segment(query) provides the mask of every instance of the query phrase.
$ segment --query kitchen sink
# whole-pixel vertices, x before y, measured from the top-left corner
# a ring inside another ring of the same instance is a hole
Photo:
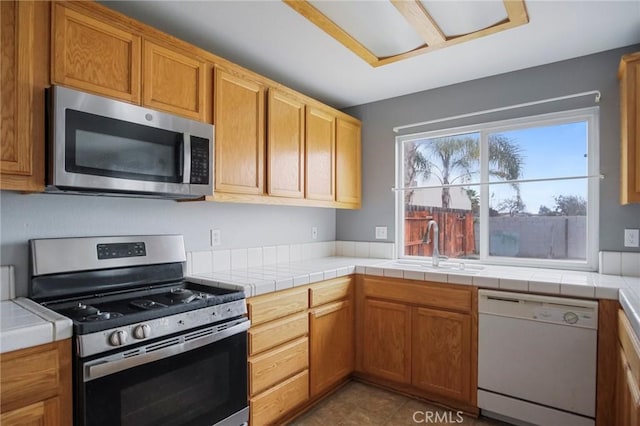
[[[395,268],[418,270],[439,273],[448,273],[470,275],[476,274],[485,269],[484,266],[473,264],[467,264],[463,262],[440,262],[438,266],[433,266],[430,261],[397,260],[385,265],[387,266]]]

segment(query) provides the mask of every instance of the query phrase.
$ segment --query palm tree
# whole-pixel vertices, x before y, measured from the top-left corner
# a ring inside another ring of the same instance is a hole
[[[412,159],[415,163],[408,170],[413,172],[415,176],[420,175],[426,179],[433,176],[443,185],[441,197],[442,208],[449,208],[451,201],[450,188],[445,185],[470,182],[472,177],[479,172],[480,147],[477,138],[465,135],[446,137],[432,139],[427,143],[419,144],[414,142],[415,146],[415,154],[412,155]],[[489,135],[489,174],[504,180],[516,180],[522,171],[523,159],[520,148],[510,139],[499,134]],[[512,184],[519,199],[520,195],[518,184]],[[426,165],[419,162],[426,161]]]

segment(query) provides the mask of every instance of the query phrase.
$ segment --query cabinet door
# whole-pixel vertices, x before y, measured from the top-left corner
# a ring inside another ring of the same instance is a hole
[[[43,2],[21,1],[0,1],[0,33],[2,57],[0,64],[1,73],[0,86],[0,127],[1,131],[0,166],[0,189],[32,191],[42,191],[44,187],[44,117],[45,111],[44,88],[49,84],[49,52],[48,48],[49,32],[49,4]]]
[[[306,107],[306,183],[305,194],[307,199],[326,201],[335,201],[335,116],[329,112],[313,107]]]
[[[60,425],[60,404],[58,396],[47,400],[38,402],[24,407],[3,413],[0,417],[0,423],[4,426],[55,426]]]
[[[210,117],[207,117],[207,94],[212,92],[205,87],[206,62],[184,52],[166,48],[149,41],[145,39],[144,44],[143,84],[143,104],[151,108],[167,111],[192,119],[202,121],[210,121]],[[208,99],[210,104],[212,99]]]
[[[53,52],[53,82],[59,84],[135,103],[140,105],[140,81],[141,41],[139,37],[112,25],[103,18],[95,18],[71,9],[60,4],[55,4],[54,9],[52,54]]]
[[[411,383],[411,307],[402,304],[369,299],[365,299],[363,308],[364,312],[363,343],[363,372],[400,383]]]
[[[352,302],[348,300],[333,303],[314,309],[309,313],[310,323],[310,391],[311,397],[320,394],[352,373],[354,368],[354,323]]]
[[[262,86],[239,75],[235,75],[220,69],[216,69],[214,94],[215,104],[214,108],[215,120],[215,190],[223,192],[262,195],[264,191],[264,117],[265,113],[264,96],[264,90]]]
[[[621,95],[620,99],[621,115],[621,200],[623,204],[640,202],[640,83],[640,52],[628,55],[622,58],[619,75]]]
[[[423,308],[413,308],[412,362],[412,384],[417,387],[443,396],[465,401],[471,400],[471,315]]]
[[[338,118],[336,130],[336,201],[351,204],[355,207],[359,208],[361,203],[361,125],[357,122]]]
[[[268,120],[267,124],[268,132],[268,152],[267,185],[269,195],[293,198],[304,198],[304,191],[305,109],[304,103],[278,90],[270,89],[268,97]]]

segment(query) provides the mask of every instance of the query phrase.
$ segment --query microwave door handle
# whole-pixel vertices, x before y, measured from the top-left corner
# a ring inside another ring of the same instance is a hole
[[[182,167],[182,175],[183,179],[182,183],[186,184],[190,184],[191,166],[191,133],[183,133],[183,140],[182,144],[183,148],[182,155],[183,160]]]

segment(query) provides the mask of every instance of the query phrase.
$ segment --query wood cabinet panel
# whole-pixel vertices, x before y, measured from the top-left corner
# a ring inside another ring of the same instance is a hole
[[[359,209],[361,202],[361,123],[338,118],[336,122],[336,200],[339,202],[352,204]]]
[[[468,402],[471,395],[471,316],[466,314],[422,308],[414,308],[413,312],[412,335],[412,385],[437,394]]]
[[[0,417],[0,423],[4,426],[56,426],[64,424],[60,422],[60,400],[57,396],[47,400],[38,402],[15,410],[3,413]]]
[[[411,334],[412,330],[411,317],[411,307],[398,303],[375,300],[365,299],[363,305],[364,312],[363,345],[363,369],[366,373],[399,383],[411,383]]]
[[[304,337],[254,357],[249,358],[249,371],[250,395],[254,396],[281,381],[309,367],[309,359],[308,338]]]
[[[44,191],[44,142],[45,138],[44,119],[45,110],[44,89],[49,83],[49,4],[44,2],[22,1],[1,1],[0,6],[0,41],[1,45],[0,76],[0,137],[2,141],[0,145],[0,189],[31,191]]]
[[[288,317],[250,328],[248,332],[249,340],[249,353],[251,356],[272,348],[294,339],[308,334],[308,324],[307,315],[304,311],[303,313],[292,315]]]
[[[350,299],[333,303],[312,310],[309,315],[310,325],[310,396],[319,395],[333,386],[352,373],[354,368],[354,328],[353,305]]]
[[[640,52],[623,56],[621,61],[618,75],[620,82],[621,139],[621,204],[640,202],[640,78]]]
[[[0,392],[2,419],[1,424],[22,424],[67,425],[72,424],[71,355],[71,343],[68,339],[63,341],[55,342],[30,348],[0,354]]]
[[[207,104],[212,103],[211,88],[207,88],[205,78],[207,67],[206,62],[192,55],[172,49],[168,49],[145,39],[143,47],[144,51],[143,78],[143,104],[148,107],[173,113],[192,119],[202,121],[211,121],[207,115],[208,109]]]
[[[277,89],[270,89],[268,95],[267,121],[268,135],[268,151],[267,186],[269,195],[294,198],[304,198],[305,163],[304,159],[305,153],[305,103]]]
[[[307,369],[259,395],[250,399],[250,424],[253,426],[276,424],[277,420],[296,407],[300,405],[309,399],[309,373]]]
[[[364,294],[368,297],[373,297],[377,298],[446,309],[458,310],[464,312],[470,312],[472,308],[472,293],[471,288],[454,285],[424,282],[419,284],[407,282],[403,280],[384,278],[379,279],[367,277],[364,281]]]
[[[140,105],[140,86],[141,38],[107,21],[104,17],[94,18],[85,13],[80,13],[57,2],[54,7],[52,57],[53,55],[53,82],[59,84],[135,103]]]
[[[253,326],[259,325],[269,321],[287,316],[295,313],[304,311],[308,306],[308,297],[306,288],[295,288],[292,289],[250,298],[247,301],[248,313]]]
[[[307,107],[306,112],[306,157],[305,198],[314,200],[335,201],[335,115],[327,111],[314,107]]]
[[[310,302],[309,303],[310,307],[314,307],[338,300],[351,298],[353,290],[353,277],[341,277],[338,278],[311,285],[309,289]]]
[[[265,147],[264,132],[264,118],[265,114],[264,95],[264,88],[259,84],[241,76],[216,68],[215,73],[214,104],[215,144],[215,190],[225,192],[262,195],[264,191],[264,151]]]

